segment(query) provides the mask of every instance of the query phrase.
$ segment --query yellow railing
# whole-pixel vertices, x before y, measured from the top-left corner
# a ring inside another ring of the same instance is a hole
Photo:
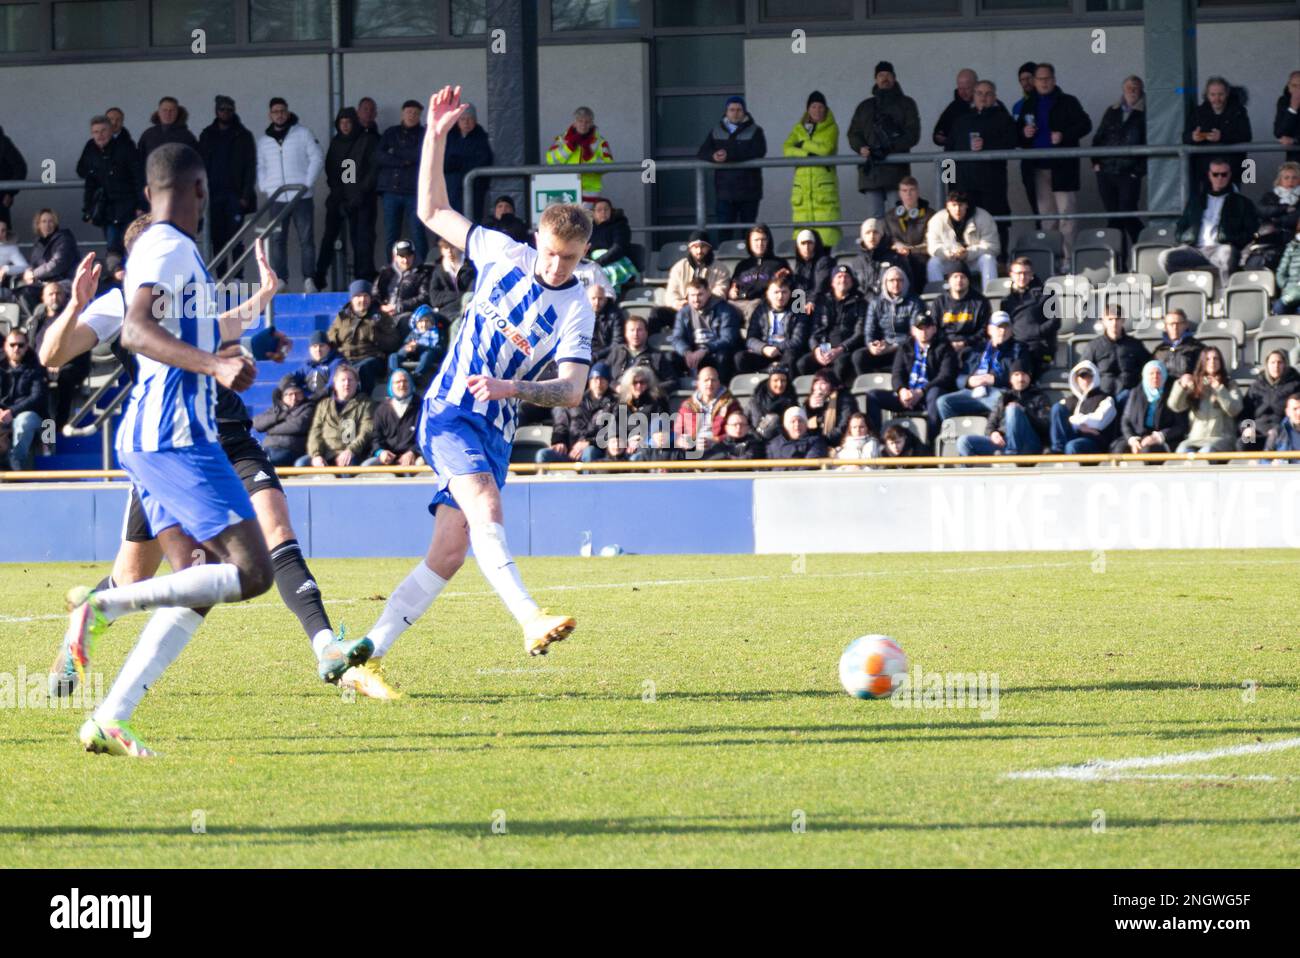
[[[905,458],[871,459],[701,460],[649,462],[614,462],[516,463],[509,466],[510,473],[516,475],[541,475],[555,473],[577,473],[588,475],[607,473],[686,473],[767,472],[792,469],[817,470],[839,475],[852,474],[838,467],[859,466],[894,469],[994,465],[1077,464],[1193,462],[1227,462],[1243,460],[1283,460],[1300,459],[1300,452],[1262,452],[1175,453],[969,456],[925,456]],[[306,467],[281,467],[276,472],[283,478],[320,476],[417,475],[430,472],[427,466],[391,466]],[[0,472],[0,480],[6,482],[126,479],[122,470],[33,470]]]

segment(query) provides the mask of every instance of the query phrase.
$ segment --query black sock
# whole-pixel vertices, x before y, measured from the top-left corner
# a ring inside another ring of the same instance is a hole
[[[93,587],[96,592],[104,591],[115,587],[111,574],[106,576],[98,583]]]
[[[323,604],[319,589],[306,564],[297,540],[291,539],[277,546],[271,553],[275,582],[285,604],[299,619],[310,641],[322,629],[333,630]]]

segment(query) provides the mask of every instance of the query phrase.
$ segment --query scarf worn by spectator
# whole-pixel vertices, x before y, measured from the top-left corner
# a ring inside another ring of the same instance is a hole
[[[913,390],[924,390],[928,384],[928,377],[926,367],[926,362],[928,354],[928,346],[923,349],[919,341],[913,340],[914,358],[909,378],[909,388]]]
[[[1151,360],[1144,365],[1141,376],[1142,389],[1148,403],[1145,419],[1145,425],[1147,429],[1154,429],[1156,425],[1156,419],[1158,408],[1157,404],[1163,390],[1168,374],[1167,369],[1161,361]],[[1147,382],[1148,372],[1153,367],[1159,371],[1159,384],[1153,387]]]
[[[594,147],[596,140],[596,127],[594,126],[585,135],[579,133],[571,124],[564,133],[564,140],[567,147],[572,151],[580,150],[581,162],[586,163],[593,161],[596,155]]]

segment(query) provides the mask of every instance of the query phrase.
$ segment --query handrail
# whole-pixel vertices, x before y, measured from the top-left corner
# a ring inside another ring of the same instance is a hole
[[[281,209],[258,235],[262,236],[272,232],[277,225],[287,219],[292,211],[292,205],[309,187],[303,184],[283,184],[269,197],[265,203],[244,220],[240,227],[223,248],[208,260],[212,263],[220,263],[238,244],[245,244],[245,248],[241,255],[231,264],[217,282],[224,283],[240,269],[245,261],[254,251],[252,244],[245,243],[251,233],[255,230],[262,216],[276,204],[282,194],[292,191],[294,196],[284,201]]]
[[[934,164],[937,196],[942,196],[947,185],[943,180],[943,161],[970,162],[1003,162],[1017,160],[1173,156],[1185,162],[1180,177],[1180,195],[1185,206],[1190,191],[1185,161],[1189,156],[1266,152],[1288,152],[1296,148],[1271,141],[1223,145],[1151,144],[1141,146],[1020,148],[998,150],[897,152],[869,163],[888,165]],[[791,157],[777,156],[720,164],[692,157],[651,159],[655,171],[695,171],[695,223],[631,227],[631,232],[646,233],[692,229],[710,230],[749,227],[754,223],[713,223],[706,214],[704,174],[710,170],[761,169],[771,168],[860,166],[867,160],[857,154],[834,154],[826,156]],[[519,177],[541,174],[646,172],[645,161],[621,161],[617,162],[552,165],[546,164],[476,168],[466,173],[464,185],[467,195],[480,177]],[[992,217],[1000,223],[1044,219],[1099,219],[1117,215],[1109,211],[1043,215],[1031,214],[1006,214]],[[855,220],[767,223],[780,228],[806,225],[839,226],[858,225]],[[1124,215],[1152,218],[1174,218],[1182,214],[1182,209],[1170,211],[1124,211]]]
[[[512,475],[543,475],[549,473],[621,473],[778,472],[792,469],[806,471],[820,470],[827,475],[853,475],[839,467],[852,466],[892,469],[911,469],[924,467],[1013,465],[1094,464],[1189,462],[1223,462],[1261,460],[1300,460],[1300,451],[1225,452],[1116,454],[1112,453],[973,456],[926,456],[891,458],[849,459],[824,458],[769,460],[681,460],[654,462],[621,462],[511,463],[508,468]],[[433,472],[427,465],[413,466],[276,467],[280,478],[335,476],[414,475]],[[107,480],[127,478],[123,470],[100,469],[96,470],[37,470],[0,472],[0,484],[19,481]]]

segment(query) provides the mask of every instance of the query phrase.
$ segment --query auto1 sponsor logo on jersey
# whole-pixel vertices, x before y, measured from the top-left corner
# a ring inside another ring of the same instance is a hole
[[[491,301],[480,303],[480,312],[489,325],[500,333],[518,349],[526,355],[531,356],[532,352],[532,346],[527,338]]]

